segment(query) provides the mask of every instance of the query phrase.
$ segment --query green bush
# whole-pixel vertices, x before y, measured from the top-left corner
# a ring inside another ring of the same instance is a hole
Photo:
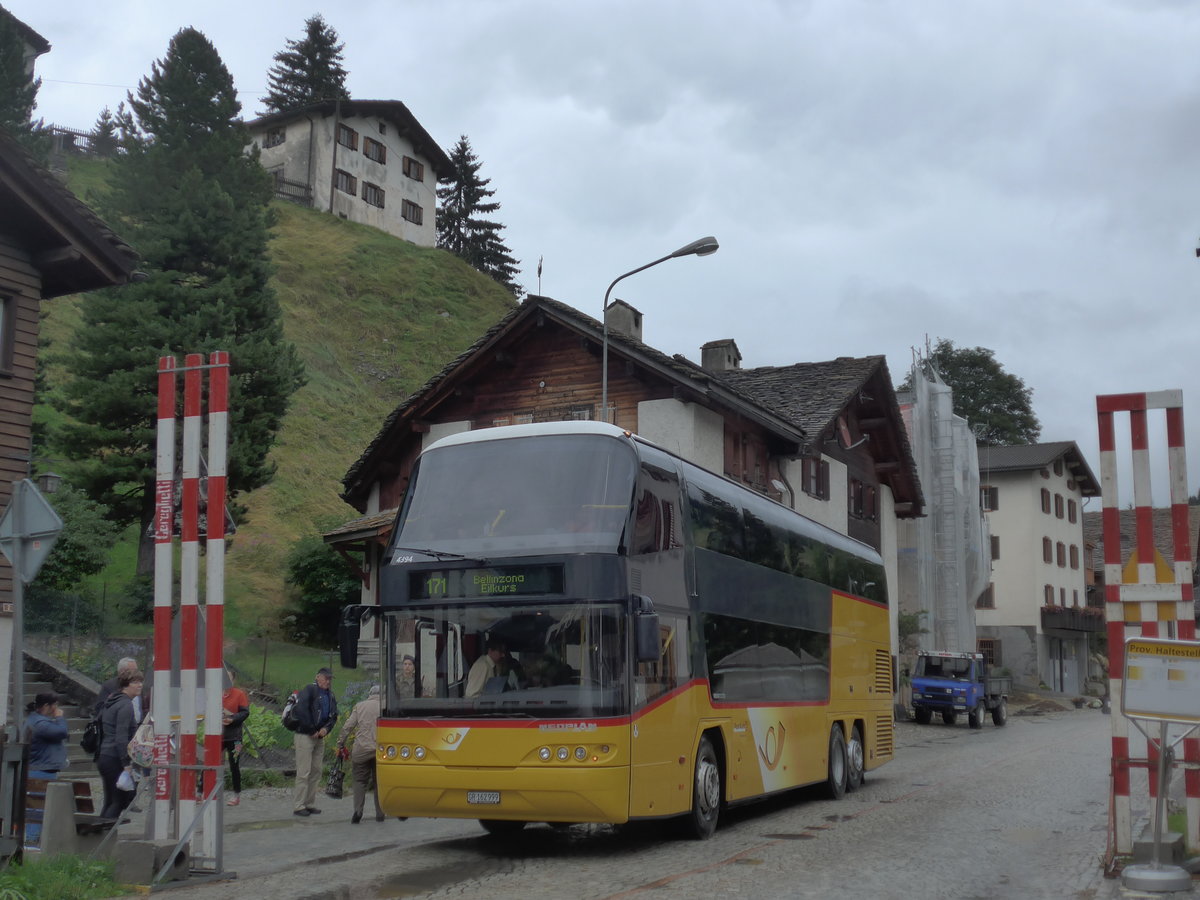
[[[114,865],[113,861],[99,861],[67,855],[62,855],[20,865],[13,865],[0,872],[0,900],[90,900],[97,900],[130,893],[132,891],[116,883],[113,878]]]

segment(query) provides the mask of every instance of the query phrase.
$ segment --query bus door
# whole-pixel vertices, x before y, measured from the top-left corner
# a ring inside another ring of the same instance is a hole
[[[658,817],[680,812],[690,807],[692,775],[690,765],[696,714],[688,691],[681,690],[690,680],[688,618],[686,614],[658,611],[660,654],[658,661],[637,663],[633,687],[634,691],[630,741],[631,779],[630,817]],[[682,766],[679,761],[682,756],[686,760]]]

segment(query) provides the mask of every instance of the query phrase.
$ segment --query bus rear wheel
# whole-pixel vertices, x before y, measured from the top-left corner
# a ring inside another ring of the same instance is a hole
[[[844,734],[840,723],[834,723],[830,731],[827,787],[830,797],[835,800],[840,800],[845,796],[847,785],[847,749]]]
[[[853,791],[859,788],[865,781],[865,747],[861,728],[857,724],[853,727],[850,741],[847,747],[847,791]]]
[[[715,831],[719,814],[722,794],[721,774],[716,754],[710,739],[704,736],[700,742],[696,758],[693,787],[693,804],[688,820],[688,832],[696,838],[702,840],[710,838]]]
[[[501,837],[512,836],[521,832],[526,827],[526,822],[520,821],[485,819],[480,819],[479,822],[486,832],[492,836]]]

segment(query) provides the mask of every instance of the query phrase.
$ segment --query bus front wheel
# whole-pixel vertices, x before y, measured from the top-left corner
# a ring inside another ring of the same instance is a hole
[[[703,737],[700,742],[696,758],[693,791],[693,804],[688,823],[691,835],[700,840],[708,839],[715,831],[719,813],[722,794],[721,774],[716,754],[709,737]]]
[[[834,723],[831,729],[829,741],[829,752],[827,786],[830,797],[835,800],[840,800],[845,796],[847,785],[847,749],[844,734],[840,723]]]
[[[524,821],[520,821],[485,819],[479,819],[481,825],[488,834],[498,837],[503,837],[515,835],[519,833],[525,828],[526,824]]]

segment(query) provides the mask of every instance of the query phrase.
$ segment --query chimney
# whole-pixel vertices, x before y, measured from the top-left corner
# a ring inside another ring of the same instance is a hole
[[[605,312],[606,323],[610,332],[620,332],[640,342],[642,341],[642,313],[622,300],[616,299],[611,302]]]
[[[733,339],[724,339],[706,343],[701,348],[701,366],[705,369],[715,372],[722,372],[740,369],[740,364],[742,357]]]

